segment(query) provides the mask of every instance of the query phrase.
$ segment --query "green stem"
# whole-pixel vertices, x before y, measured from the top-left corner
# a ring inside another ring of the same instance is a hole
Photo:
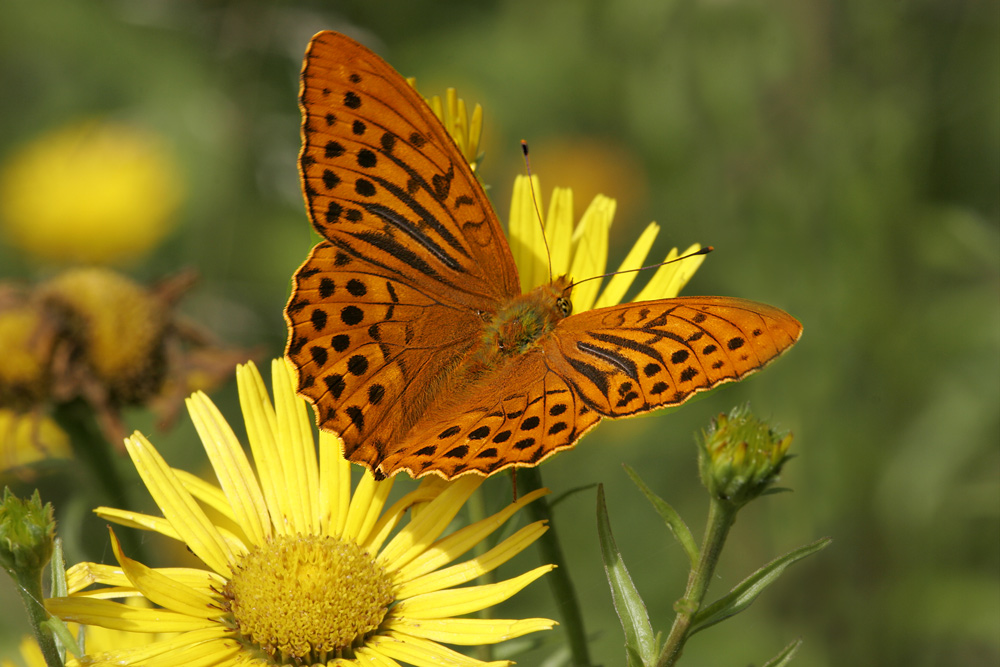
[[[36,576],[26,577],[14,577],[16,586],[20,594],[28,616],[36,640],[48,667],[63,667],[63,662],[52,633],[43,624],[48,620],[49,615],[41,602],[44,598],[42,590],[40,571]]]
[[[528,510],[534,521],[547,520],[549,529],[539,539],[538,543],[543,562],[558,566],[546,576],[562,618],[561,623],[568,637],[573,667],[591,667],[591,663],[582,612],[559,541],[550,506],[546,498],[542,497],[528,505]],[[543,487],[541,477],[537,468],[521,468],[516,472],[523,491],[530,492]]]
[[[685,594],[675,605],[676,617],[657,663],[657,667],[670,667],[676,663],[682,652],[692,621],[699,610],[712,580],[726,537],[735,520],[737,510],[732,504],[717,499],[713,497],[710,504],[705,534],[697,565],[690,572]]]
[[[99,428],[91,408],[83,400],[78,399],[65,403],[57,404],[53,412],[54,419],[70,438],[75,457],[89,469],[106,496],[109,506],[124,509],[133,507],[126,494],[126,485],[120,474],[119,458],[113,454],[113,449]],[[133,559],[143,560],[143,550],[139,540],[135,537],[133,531],[122,531],[118,535],[126,552]]]
[[[468,511],[470,524],[486,518],[487,514],[484,489],[481,485],[472,495],[466,505]],[[493,644],[482,644],[474,648],[474,654],[476,658],[484,662],[491,662],[494,658]],[[496,583],[496,573],[492,570],[477,577],[477,584],[482,585]],[[489,546],[485,540],[476,543],[473,549],[473,557],[478,557],[489,551]],[[488,607],[476,613],[477,618],[487,619],[493,617],[493,607]]]

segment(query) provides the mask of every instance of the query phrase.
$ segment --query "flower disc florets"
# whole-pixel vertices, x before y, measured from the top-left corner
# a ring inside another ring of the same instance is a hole
[[[224,590],[228,606],[243,636],[278,660],[285,658],[308,663],[347,653],[368,634],[377,629],[393,599],[391,582],[384,571],[370,555],[353,542],[327,536],[295,535],[279,537],[244,555]]]

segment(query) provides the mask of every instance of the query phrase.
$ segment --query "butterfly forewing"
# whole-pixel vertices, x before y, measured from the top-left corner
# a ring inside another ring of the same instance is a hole
[[[417,92],[387,64],[365,48],[338,33],[319,33],[311,42],[303,68],[300,100],[303,116],[300,170],[308,208],[315,228],[337,248],[370,261],[404,281],[434,289],[440,298],[475,307],[519,294],[517,272],[499,224],[481,188],[450,136]]]
[[[743,299],[723,297],[682,297],[655,301],[631,303],[585,312],[561,321],[544,345],[552,365],[572,380],[574,387],[591,407],[605,416],[624,416],[659,407],[681,404],[696,392],[710,389],[721,383],[738,380],[759,369],[779,355],[796,341],[801,333],[801,323],[779,309]]]

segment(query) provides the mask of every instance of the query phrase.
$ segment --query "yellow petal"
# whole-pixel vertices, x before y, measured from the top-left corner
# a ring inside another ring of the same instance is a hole
[[[697,255],[678,262],[672,262],[661,266],[640,293],[636,296],[635,301],[649,300],[676,297],[685,284],[689,281],[705,259],[705,255]],[[675,247],[668,254],[664,261],[674,260],[680,255]],[[696,252],[702,248],[699,244],[694,244],[684,251],[684,255]]]
[[[393,477],[377,482],[369,469],[365,471],[351,501],[351,506],[344,534],[345,538],[353,540],[358,543],[364,543],[368,538],[380,515],[388,496],[393,486]]]
[[[493,661],[488,663],[460,654],[434,642],[419,638],[394,634],[374,636],[368,643],[374,650],[387,656],[420,667],[487,667],[504,667],[513,664],[509,661]]]
[[[123,526],[155,531],[165,536],[183,542],[183,538],[166,519],[112,508],[100,507],[95,510],[96,515]],[[216,530],[228,546],[233,554],[241,554],[246,552],[246,546],[242,539],[220,526],[215,526]],[[178,475],[178,481],[181,481],[183,488],[188,489],[187,484]],[[183,471],[171,469],[175,475]],[[190,475],[188,472],[183,475]]]
[[[230,564],[235,555],[219,532],[172,472],[149,441],[142,434],[137,433],[125,440],[126,447],[138,471],[151,495],[170,523],[193,553],[215,571],[227,577],[231,576]]]
[[[619,267],[617,273],[613,275],[593,307],[598,308],[614,305],[621,303],[628,289],[638,274],[635,270],[641,267],[648,254],[659,231],[659,227],[655,222],[648,225]]]
[[[318,509],[322,526],[325,534],[337,537],[342,535],[346,525],[351,496],[351,464],[343,456],[343,442],[339,435],[325,431],[319,431],[319,488]]]
[[[265,385],[256,366],[252,362],[237,367],[237,380],[241,408],[253,457],[272,526],[277,533],[284,534],[291,532],[291,527],[285,520],[290,511],[286,508],[287,496],[284,492],[284,465],[275,440],[277,429],[277,418]]]
[[[70,598],[51,598],[44,602],[48,611],[64,620],[89,625],[98,625],[113,629],[135,632],[181,632],[219,626],[216,621],[194,617],[162,609],[145,609],[105,600]]]
[[[551,629],[555,625],[554,621],[539,618],[511,620],[507,619],[469,619],[465,618],[431,619],[422,619],[415,621],[404,618],[394,618],[386,624],[391,630],[434,641],[460,645],[475,645],[492,644],[522,636],[534,632]]]
[[[377,561],[390,572],[395,571],[410,561],[431,545],[446,528],[472,493],[482,483],[483,478],[476,476],[463,476],[452,482],[417,516],[412,519],[389,543],[377,557]]]
[[[187,400],[187,407],[215,472],[226,501],[224,505],[253,545],[261,544],[271,536],[271,526],[262,494],[251,466],[241,445],[228,423],[214,404],[203,392],[197,392]]]
[[[548,259],[545,253],[545,245],[543,235],[543,221],[539,220],[542,202],[538,176],[527,177],[520,174],[515,180],[512,197],[509,224],[509,239],[511,249],[520,277],[522,291],[526,292],[541,284],[548,281]],[[532,187],[538,200],[538,209],[532,194]]]
[[[417,619],[436,619],[461,615],[481,610],[499,603],[509,598],[554,567],[553,565],[544,565],[512,579],[492,584],[433,592],[405,599],[398,602],[391,613],[395,616]]]
[[[548,489],[537,489],[505,507],[504,509],[497,513],[463,528],[438,541],[406,566],[398,571],[395,577],[396,581],[406,581],[434,570],[460,557],[505,523],[515,512],[534,500],[548,493]]]
[[[557,277],[568,274],[570,270],[570,262],[572,247],[573,221],[573,194],[571,188],[554,188],[552,194],[545,226],[545,231],[551,258],[551,270],[553,277]]]
[[[119,649],[105,650],[96,655],[88,655],[86,664],[96,666],[141,665],[145,667],[156,665],[176,665],[180,667],[188,667],[193,664],[206,665],[205,661],[191,661],[192,655],[181,653],[198,646],[200,654],[216,654],[222,649],[232,655],[232,647],[240,645],[233,639],[234,631],[217,624],[212,627],[189,631],[159,640],[137,645],[127,649]],[[168,662],[182,659],[183,654],[190,662]],[[223,662],[209,662],[208,665],[223,665],[229,663]]]
[[[314,500],[318,494],[318,469],[311,423],[305,401],[297,397],[292,373],[286,359],[272,360],[272,382],[277,420],[276,438],[280,454],[288,463],[284,468],[284,487],[282,492],[288,499],[289,517],[293,532],[309,534],[319,534],[318,512],[314,509]]]
[[[404,599],[418,595],[461,585],[493,570],[522,551],[539,537],[548,529],[544,522],[538,521],[524,527],[485,553],[462,563],[418,577],[401,584],[397,590],[397,599]]]
[[[128,557],[123,553],[120,543],[113,531],[109,529],[113,552],[129,581],[152,602],[171,611],[207,619],[220,617],[223,613],[218,607],[218,601],[205,593],[183,585],[162,573]]]
[[[587,208],[573,236],[575,247],[570,272],[571,277],[575,280],[590,278],[605,273],[607,261],[609,231],[616,206],[615,200],[598,194]],[[589,280],[573,290],[572,300],[575,312],[582,312],[592,308],[600,286],[600,280]]]
[[[434,486],[425,482],[416,489],[408,493],[393,504],[390,509],[383,513],[372,530],[370,539],[360,544],[372,553],[378,552],[384,542],[408,509],[418,504],[426,504],[439,494],[439,490]],[[425,480],[440,479],[435,476],[425,477]]]

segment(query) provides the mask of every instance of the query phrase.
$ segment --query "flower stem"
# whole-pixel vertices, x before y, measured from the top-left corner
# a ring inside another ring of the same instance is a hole
[[[466,505],[470,524],[474,523],[487,517],[486,503],[484,490],[481,485],[473,493]],[[494,660],[494,647],[490,644],[485,644],[474,647],[473,654],[477,659],[487,663]],[[496,582],[495,569],[479,576],[476,581],[477,585],[492,584]],[[479,541],[473,548],[473,556],[478,557],[486,553],[490,549],[485,541]],[[477,618],[486,619],[493,617],[493,607],[487,607],[476,613]]]
[[[111,445],[100,431],[91,408],[81,400],[77,399],[72,401],[55,405],[53,418],[69,437],[75,457],[87,467],[98,482],[110,506],[121,508],[133,507],[126,493],[127,486],[121,476],[118,457],[114,456]],[[132,558],[142,559],[143,547],[132,531],[123,531],[120,538],[126,550]]]
[[[35,637],[42,654],[48,667],[63,667],[63,663],[53,635],[43,624],[47,621],[49,616],[42,602],[44,598],[41,581],[41,574],[39,570],[38,576],[32,577],[15,577],[15,582],[28,616]]]
[[[573,667],[591,667],[591,663],[582,613],[577,595],[571,579],[563,552],[560,545],[550,506],[546,498],[542,497],[527,506],[533,520],[544,520],[548,522],[548,530],[539,539],[538,543],[543,562],[555,564],[556,568],[546,576],[562,618],[562,625],[568,635]],[[541,477],[537,468],[521,468],[516,472],[524,492],[530,492],[543,487]]]
[[[692,621],[699,610],[712,580],[716,566],[728,533],[735,520],[737,509],[732,504],[718,499],[713,496],[710,503],[705,534],[697,565],[690,572],[685,595],[674,605],[677,614],[657,663],[657,667],[670,667],[676,663],[682,652]]]

